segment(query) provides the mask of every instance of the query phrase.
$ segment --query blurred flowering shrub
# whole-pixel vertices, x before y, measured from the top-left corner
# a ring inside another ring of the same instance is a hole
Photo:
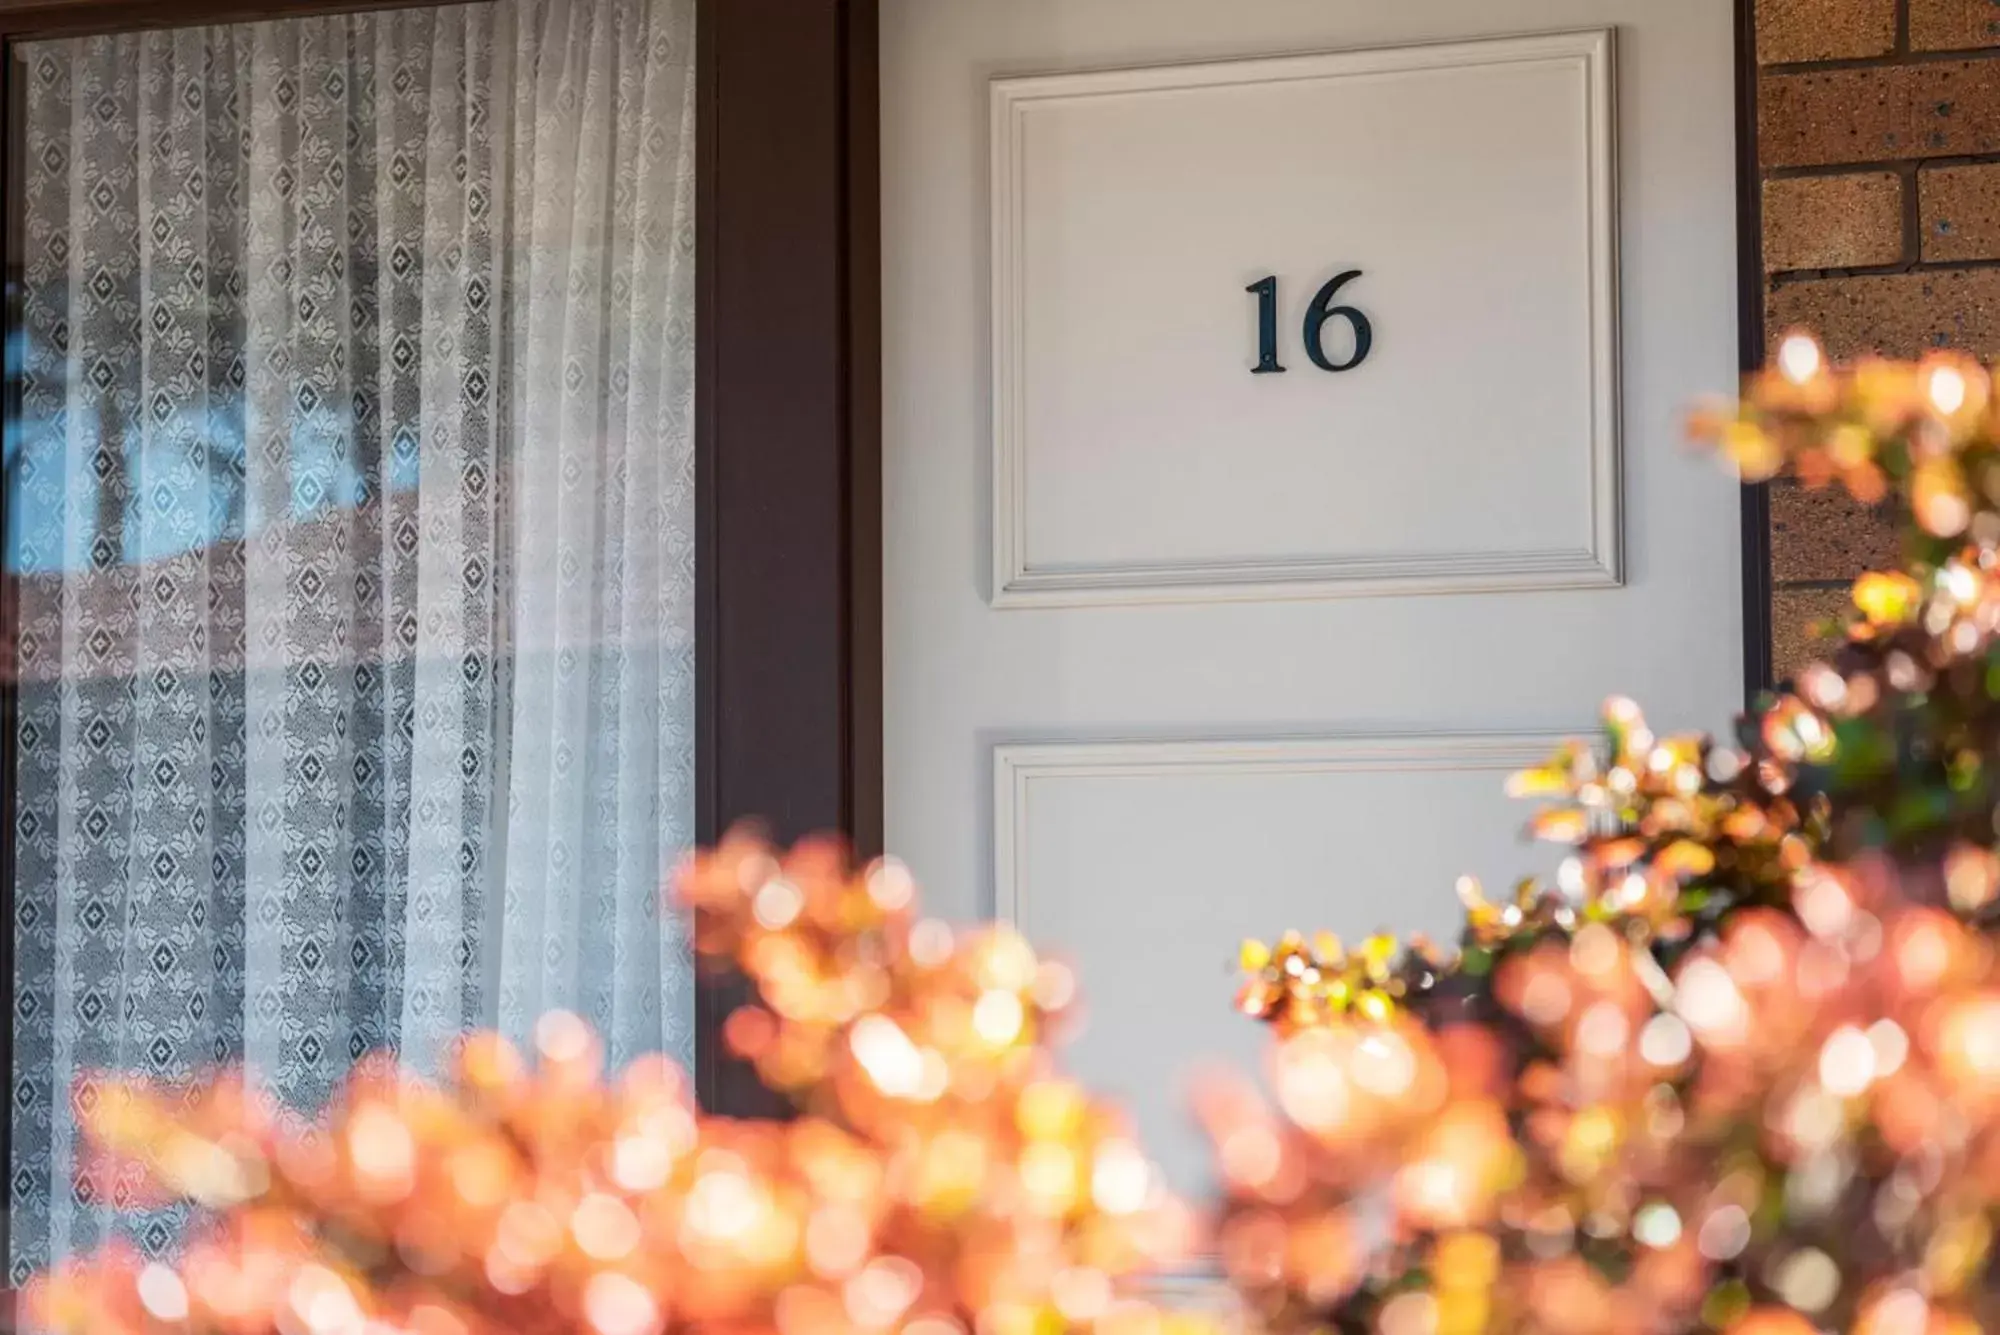
[[[93,1106],[88,1128],[106,1152],[141,1168],[159,1189],[206,1205],[213,1221],[172,1268],[115,1251],[84,1259],[40,1281],[28,1298],[32,1319],[73,1335],[197,1332],[211,1335],[537,1335],[546,1332],[646,1335],[673,1330],[1009,1335],[1073,1328],[1160,1335],[1173,1321],[1114,1291],[1114,1281],[1172,1260],[1184,1244],[1188,1221],[1115,1115],[1053,1069],[1049,1038],[1073,995],[1072,979],[1004,928],[961,934],[913,916],[913,886],[892,863],[854,875],[830,846],[802,846],[781,863],[763,844],[737,838],[683,870],[679,893],[697,912],[700,952],[737,963],[757,985],[762,1003],[735,1016],[729,1033],[773,1087],[796,1095],[804,1115],[793,1122],[740,1122],[698,1114],[686,1078],[666,1062],[640,1062],[607,1083],[595,1038],[573,1016],[542,1021],[532,1063],[492,1035],[466,1042],[449,1089],[433,1089],[383,1066],[362,1068],[319,1126],[286,1119],[235,1081],[218,1082],[191,1105],[176,1093],[118,1086]]]
[[[1214,1254],[1240,1300],[1237,1322],[1278,1335],[1524,1334],[1965,1335],[2000,1327],[1994,1236],[2000,1208],[2000,424],[1986,370],[1956,356],[1833,371],[1810,339],[1793,338],[1735,408],[1698,413],[1694,428],[1754,479],[1789,472],[1894,510],[1905,534],[1906,568],[1864,575],[1822,661],[1756,705],[1729,740],[1655,734],[1632,702],[1607,705],[1603,735],[1513,779],[1536,835],[1567,850],[1553,884],[1526,881],[1499,895],[1462,882],[1466,924],[1457,943],[1293,936],[1243,946],[1239,1008],[1271,1028],[1268,1081],[1210,1082],[1197,1096],[1223,1188],[1199,1238],[1117,1115],[1058,1072],[1051,1059],[1076,983],[1003,927],[961,932],[917,916],[914,886],[893,862],[854,872],[828,844],[778,853],[746,838],[695,859],[677,878],[703,957],[739,968],[757,997],[727,1022],[728,1042],[801,1111],[793,1123],[737,1123],[698,1114],[679,1071],[645,1062],[606,1082],[594,1040],[573,1017],[546,1019],[531,1060],[489,1036],[468,1040],[447,1090],[367,1067],[320,1125],[298,1125],[230,1081],[199,1095],[120,1087],[91,1109],[89,1127],[104,1151],[210,1210],[213,1223],[174,1267],[106,1253],[39,1281],[29,1300],[36,1318],[71,1335],[491,1335],[529,1333],[780,1335],[1192,1335],[1202,1323],[1140,1302],[1131,1281],[1189,1252]]]
[[[1555,885],[1526,882],[1498,899],[1464,882],[1467,923],[1455,950],[1375,939],[1351,954],[1332,939],[1247,943],[1239,1008],[1273,1026],[1272,1108],[1250,1087],[1208,1091],[1203,1104],[1227,1184],[1217,1247],[1255,1322],[1280,1331],[1379,1330],[1389,1335],[1498,1331],[1925,1334],[2000,1329],[1992,1234],[2000,1206],[2000,975],[1992,926],[2000,875],[2000,642],[2000,430],[1985,369],[1953,355],[1833,371],[1810,338],[1793,337],[1736,408],[1698,413],[1694,428],[1756,480],[1784,471],[1892,509],[1904,533],[1907,568],[1863,576],[1825,657],[1743,718],[1734,741],[1655,735],[1630,701],[1612,701],[1599,745],[1575,744],[1512,786],[1542,804],[1531,830],[1568,848]]]

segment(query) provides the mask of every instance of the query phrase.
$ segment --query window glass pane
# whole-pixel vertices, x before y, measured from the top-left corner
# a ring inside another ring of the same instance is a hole
[[[316,1107],[360,1056],[385,1049],[426,1070],[464,1028],[494,1024],[520,1038],[545,1009],[572,1008],[600,1027],[615,1061],[652,1049],[692,1055],[690,958],[658,890],[693,822],[693,0],[500,0],[490,3],[35,42],[15,49],[25,100],[19,320],[7,342],[22,408],[7,437],[7,560],[20,597],[12,1249],[15,1278],[121,1229],[147,1250],[171,1248],[183,1220],[175,1210],[133,1210],[78,1145],[71,1092],[98,1070],[184,1080],[238,1060],[291,1105]]]

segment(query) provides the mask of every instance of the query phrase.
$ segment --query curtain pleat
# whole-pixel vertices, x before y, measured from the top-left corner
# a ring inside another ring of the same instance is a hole
[[[35,43],[22,48],[28,97],[22,432],[11,475],[10,553],[22,607],[12,1276],[120,1232],[154,1253],[172,1248],[185,1221],[92,1164],[77,1141],[75,1109],[104,1071],[183,1081],[237,1060],[290,1105],[316,1107],[360,1055],[385,1049],[432,1070],[459,1032],[489,1023],[522,1038],[545,1009],[573,1008],[601,1028],[615,1061],[653,1050],[692,1055],[692,966],[677,922],[660,911],[660,879],[690,839],[693,810],[693,25],[691,0],[499,0],[482,4]]]

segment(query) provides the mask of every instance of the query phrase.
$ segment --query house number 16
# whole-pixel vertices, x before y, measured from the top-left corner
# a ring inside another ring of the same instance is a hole
[[[1302,340],[1308,357],[1322,370],[1337,373],[1357,368],[1368,356],[1372,346],[1372,328],[1366,315],[1350,305],[1333,305],[1340,288],[1363,273],[1357,269],[1340,273],[1322,286],[1307,309],[1302,325]],[[1252,374],[1282,373],[1287,369],[1277,361],[1277,279],[1274,274],[1249,285],[1245,290],[1258,298],[1258,322],[1259,358]],[[1330,360],[1324,347],[1325,325],[1334,318],[1346,321],[1353,331],[1354,345],[1351,355],[1341,363]]]

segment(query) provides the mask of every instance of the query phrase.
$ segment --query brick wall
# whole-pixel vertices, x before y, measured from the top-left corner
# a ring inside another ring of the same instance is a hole
[[[1758,126],[1767,332],[1772,341],[1798,325],[1817,332],[1839,360],[1872,351],[1905,357],[1947,345],[1987,358],[2000,357],[2000,0],[1755,0]],[[1780,483],[1771,495],[1774,655],[1781,679],[1811,653],[1810,626],[1839,613],[1854,574],[1895,557],[1895,544],[1880,516],[1826,493],[1807,493]]]

